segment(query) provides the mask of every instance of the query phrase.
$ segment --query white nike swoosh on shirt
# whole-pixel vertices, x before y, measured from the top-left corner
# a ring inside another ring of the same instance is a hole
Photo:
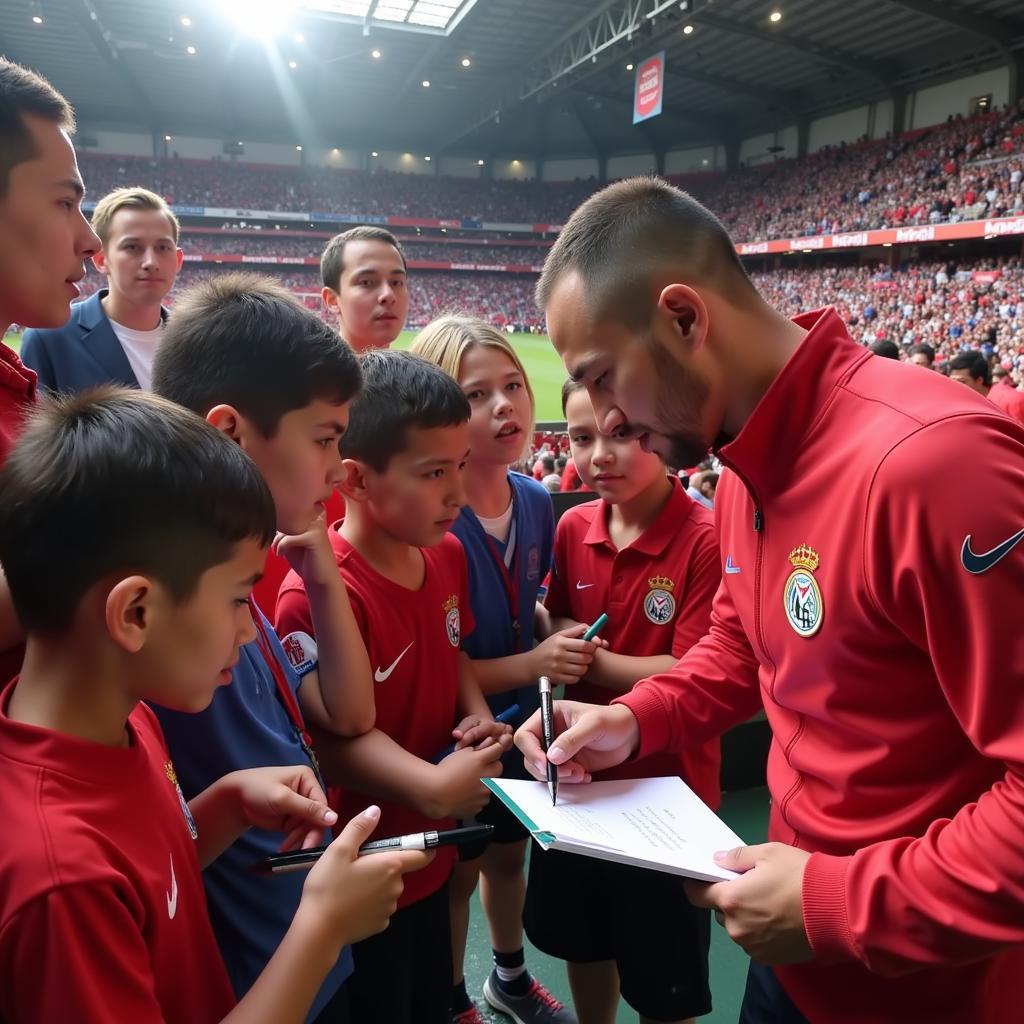
[[[169,854],[171,873],[171,890],[166,894],[168,915],[169,919],[173,919],[176,913],[176,909],[178,896],[178,886],[174,872],[173,861],[173,856]]]
[[[379,667],[375,670],[374,677],[376,682],[381,683],[387,680],[393,672],[404,655],[413,645],[415,641],[412,641],[398,656],[390,666],[385,671]]]
[[[578,580],[576,584],[576,589],[579,590],[586,589],[594,586],[594,583],[589,583],[585,584]]]

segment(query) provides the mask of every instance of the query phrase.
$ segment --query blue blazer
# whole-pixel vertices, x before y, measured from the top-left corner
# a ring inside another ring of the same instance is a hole
[[[138,380],[101,304],[109,290],[103,289],[84,301],[72,305],[69,321],[62,327],[53,329],[29,329],[24,333],[20,354],[23,362],[37,372],[40,387],[52,392],[76,392],[107,383],[114,383],[139,388]]]

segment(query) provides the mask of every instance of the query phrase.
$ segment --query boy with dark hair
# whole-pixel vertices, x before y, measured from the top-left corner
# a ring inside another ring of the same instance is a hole
[[[554,630],[594,621],[604,610],[610,618],[602,633],[608,647],[597,649],[585,676],[568,688],[572,699],[604,706],[648,675],[668,670],[708,629],[712,600],[721,578],[712,512],[690,499],[656,453],[643,450],[636,438],[620,431],[605,436],[598,430],[591,400],[582,385],[567,379],[561,394],[573,459],[585,484],[596,492],[598,499],[567,510],[557,524],[554,567],[545,601]],[[619,995],[639,1014],[640,1023],[690,1020],[711,1011],[708,977],[709,913],[688,903],[679,877],[579,856],[533,850],[524,922],[530,939],[541,950],[566,961],[579,1024],[602,1024],[615,1018]],[[712,809],[719,804],[719,744],[716,740],[685,752],[658,754],[594,775],[606,779],[680,775]],[[565,906],[575,908],[567,918],[551,909]]]
[[[0,340],[12,322],[23,326],[58,327],[66,321],[71,300],[80,293],[76,283],[85,275],[84,261],[99,249],[99,242],[81,211],[84,189],[69,135],[74,129],[74,115],[69,104],[44,78],[23,67],[0,57],[0,236],[5,242],[0,248]],[[10,348],[0,342],[0,466],[5,457],[35,396],[36,377]]]
[[[933,369],[935,360],[935,350],[929,343],[918,343],[910,348],[908,355],[907,361],[913,365],[928,369]]]
[[[500,774],[500,755],[511,746],[508,727],[495,724],[461,646],[472,625],[465,555],[459,541],[449,532],[465,500],[461,475],[468,452],[469,404],[458,384],[436,365],[406,352],[366,352],[361,360],[364,388],[353,407],[341,450],[346,471],[341,487],[346,499],[347,516],[329,532],[337,568],[345,580],[374,673],[375,731],[322,749],[330,776],[344,781],[340,814],[370,793],[382,800],[382,832],[389,835],[450,826],[453,818],[471,818],[488,800],[479,778]],[[356,971],[349,986],[353,1019],[394,1024],[446,1024],[452,975],[447,884],[455,853],[448,848],[409,884],[385,941],[360,943],[353,949]],[[308,609],[309,586],[293,573],[285,579],[278,602],[276,625],[284,639],[320,637]],[[455,737],[459,748],[435,765],[434,759]]]
[[[378,819],[375,807],[352,823],[310,874],[280,947],[248,997],[237,1006],[208,921],[199,871],[249,826],[285,833],[288,847],[311,845],[337,820],[309,766],[266,767],[225,775],[186,804],[156,720],[142,700],[155,700],[186,713],[201,711],[231,676],[231,667],[255,633],[246,600],[274,532],[273,500],[257,470],[241,450],[193,414],[157,397],[110,388],[42,407],[0,473],[0,555],[28,641],[22,674],[0,694],[0,761],[6,837],[0,853],[0,1017],[7,1021],[116,1020],[144,1024],[200,1024],[222,1020],[298,1024],[343,943],[384,928],[401,890],[400,872],[426,863],[421,856],[379,864],[356,853]]]
[[[156,708],[173,754],[177,752],[182,786],[188,797],[230,770],[264,764],[314,764],[305,719],[334,734],[355,735],[373,726],[373,686],[369,665],[342,581],[335,570],[322,518],[324,505],[343,472],[338,444],[348,418],[348,404],[361,387],[357,358],[331,329],[273,280],[248,273],[213,277],[180,297],[154,363],[154,390],[201,415],[253,457],[274,498],[277,528],[285,535],[275,546],[307,580],[313,617],[321,636],[321,665],[311,670],[300,644],[283,649],[266,618],[253,606],[257,637],[243,648],[230,685],[220,690],[207,710],[196,717]],[[282,837],[271,830],[243,835],[205,874],[211,918],[237,994],[247,991],[282,938],[301,894],[301,876],[286,873],[259,879],[247,871],[252,863],[276,851]],[[334,967],[313,1008],[330,1020],[344,1019],[342,983],[352,968],[347,951]]]
[[[23,337],[21,353],[23,361],[37,372],[39,385],[53,391],[77,391],[103,383],[117,383],[150,390],[153,360],[168,313],[161,303],[172,289],[184,257],[178,245],[179,222],[163,197],[139,186],[114,189],[98,201],[90,221],[103,246],[92,261],[107,280],[107,287],[72,307],[70,320],[57,329],[29,329]]]
[[[406,258],[397,239],[385,228],[373,226],[357,226],[335,236],[328,242],[321,257],[322,299],[325,307],[337,314],[340,333],[356,352],[389,347],[404,328],[409,305]]]
[[[982,351],[971,350],[960,353],[949,361],[950,378],[966,385],[979,394],[987,398],[1010,418],[1024,425],[1024,394],[1005,386],[993,387],[993,376],[991,366]]]

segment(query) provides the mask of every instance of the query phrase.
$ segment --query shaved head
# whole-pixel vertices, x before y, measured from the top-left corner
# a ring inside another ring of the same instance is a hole
[[[592,318],[609,319],[637,329],[647,324],[656,297],[658,282],[677,280],[714,290],[736,306],[754,300],[758,296],[721,221],[687,193],[655,177],[638,177],[614,183],[589,198],[572,214],[548,256],[535,293],[538,306],[546,309],[555,285],[569,270],[575,270],[583,281]]]

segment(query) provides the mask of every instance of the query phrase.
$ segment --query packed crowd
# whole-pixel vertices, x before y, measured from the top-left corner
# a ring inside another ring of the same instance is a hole
[[[779,271],[754,275],[759,290],[772,305],[789,314],[829,304],[836,306],[855,339],[866,345],[885,339],[896,343],[905,357],[912,346],[923,343],[933,346],[940,363],[966,348],[977,348],[1012,368],[1019,377],[1024,367],[1024,263],[1019,259],[918,263],[894,272],[887,268],[857,267],[820,267]]]
[[[799,161],[783,160],[721,176],[675,179],[719,214],[736,240],[788,236],[1015,215],[1024,212],[1024,101],[1016,106],[973,118],[953,118],[933,128],[888,139],[825,148]],[[97,194],[124,184],[145,184],[175,204],[270,210],[304,210],[350,214],[409,216],[531,223],[558,223],[599,184],[593,179],[561,183],[436,177],[377,171],[373,173],[236,164],[222,160],[202,161],[83,154],[81,168]]]

